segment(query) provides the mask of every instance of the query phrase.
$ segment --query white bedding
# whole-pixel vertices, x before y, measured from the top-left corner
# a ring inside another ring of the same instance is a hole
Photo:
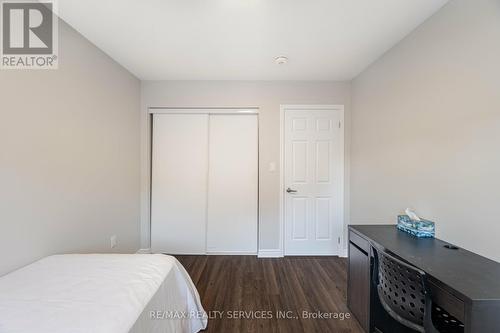
[[[90,254],[86,255],[62,255],[50,256],[0,278],[0,333],[117,333],[179,332],[193,333],[205,328],[207,323],[198,293],[186,271],[175,258],[165,255],[136,254],[132,255],[116,254]],[[175,318],[169,318],[165,314],[173,314]],[[158,319],[151,318],[153,311]]]

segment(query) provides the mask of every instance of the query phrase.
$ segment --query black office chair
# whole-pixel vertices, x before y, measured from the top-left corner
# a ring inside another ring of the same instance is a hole
[[[418,332],[441,333],[463,333],[464,329],[463,324],[444,310],[434,305],[434,311],[430,293],[426,285],[426,273],[423,271],[397,258],[386,251],[372,244],[374,250],[375,258],[373,274],[373,282],[376,287],[380,302],[387,313],[398,322],[403,325]]]

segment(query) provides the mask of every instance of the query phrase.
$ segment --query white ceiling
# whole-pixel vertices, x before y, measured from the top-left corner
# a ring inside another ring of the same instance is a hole
[[[141,79],[146,80],[350,80],[445,4],[449,0],[59,0],[59,13],[61,17],[96,45]],[[290,59],[287,65],[274,64],[274,57],[286,55]]]

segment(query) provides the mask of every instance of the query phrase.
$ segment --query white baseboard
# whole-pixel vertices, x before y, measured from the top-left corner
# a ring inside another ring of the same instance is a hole
[[[283,257],[283,252],[279,249],[260,249],[258,253],[258,258],[279,258]]]
[[[259,258],[280,258],[284,257],[283,252],[278,249],[262,249],[258,251],[257,256]],[[255,252],[227,252],[216,251],[212,252],[207,252],[206,255],[255,255]],[[135,253],[140,254],[152,254],[150,247],[145,249],[140,249]],[[339,252],[339,257],[344,257],[345,259],[348,255],[347,249],[344,249]],[[196,254],[199,255],[204,255],[202,254]]]
[[[249,255],[256,255],[256,253],[251,251],[212,251],[208,251],[207,250],[206,255],[236,255],[234,256],[242,255],[240,256]]]
[[[278,249],[261,249],[263,250],[259,250],[257,254],[258,258],[280,258],[284,256],[282,251]],[[256,255],[256,253],[254,252],[230,252],[214,251],[212,252],[207,252],[206,255]],[[144,249],[140,249],[135,253],[140,254],[150,254],[152,253],[150,248],[146,248]],[[345,255],[346,257],[347,255],[347,251]],[[204,255],[202,254],[197,254],[200,255]]]

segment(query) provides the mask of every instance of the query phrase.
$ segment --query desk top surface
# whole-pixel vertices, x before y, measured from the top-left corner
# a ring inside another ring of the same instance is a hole
[[[434,278],[453,289],[464,297],[472,301],[487,301],[500,300],[500,264],[484,257],[461,248],[454,250],[443,247],[448,243],[436,238],[417,238],[396,229],[395,225],[352,225],[348,227],[413,265],[421,269]]]

